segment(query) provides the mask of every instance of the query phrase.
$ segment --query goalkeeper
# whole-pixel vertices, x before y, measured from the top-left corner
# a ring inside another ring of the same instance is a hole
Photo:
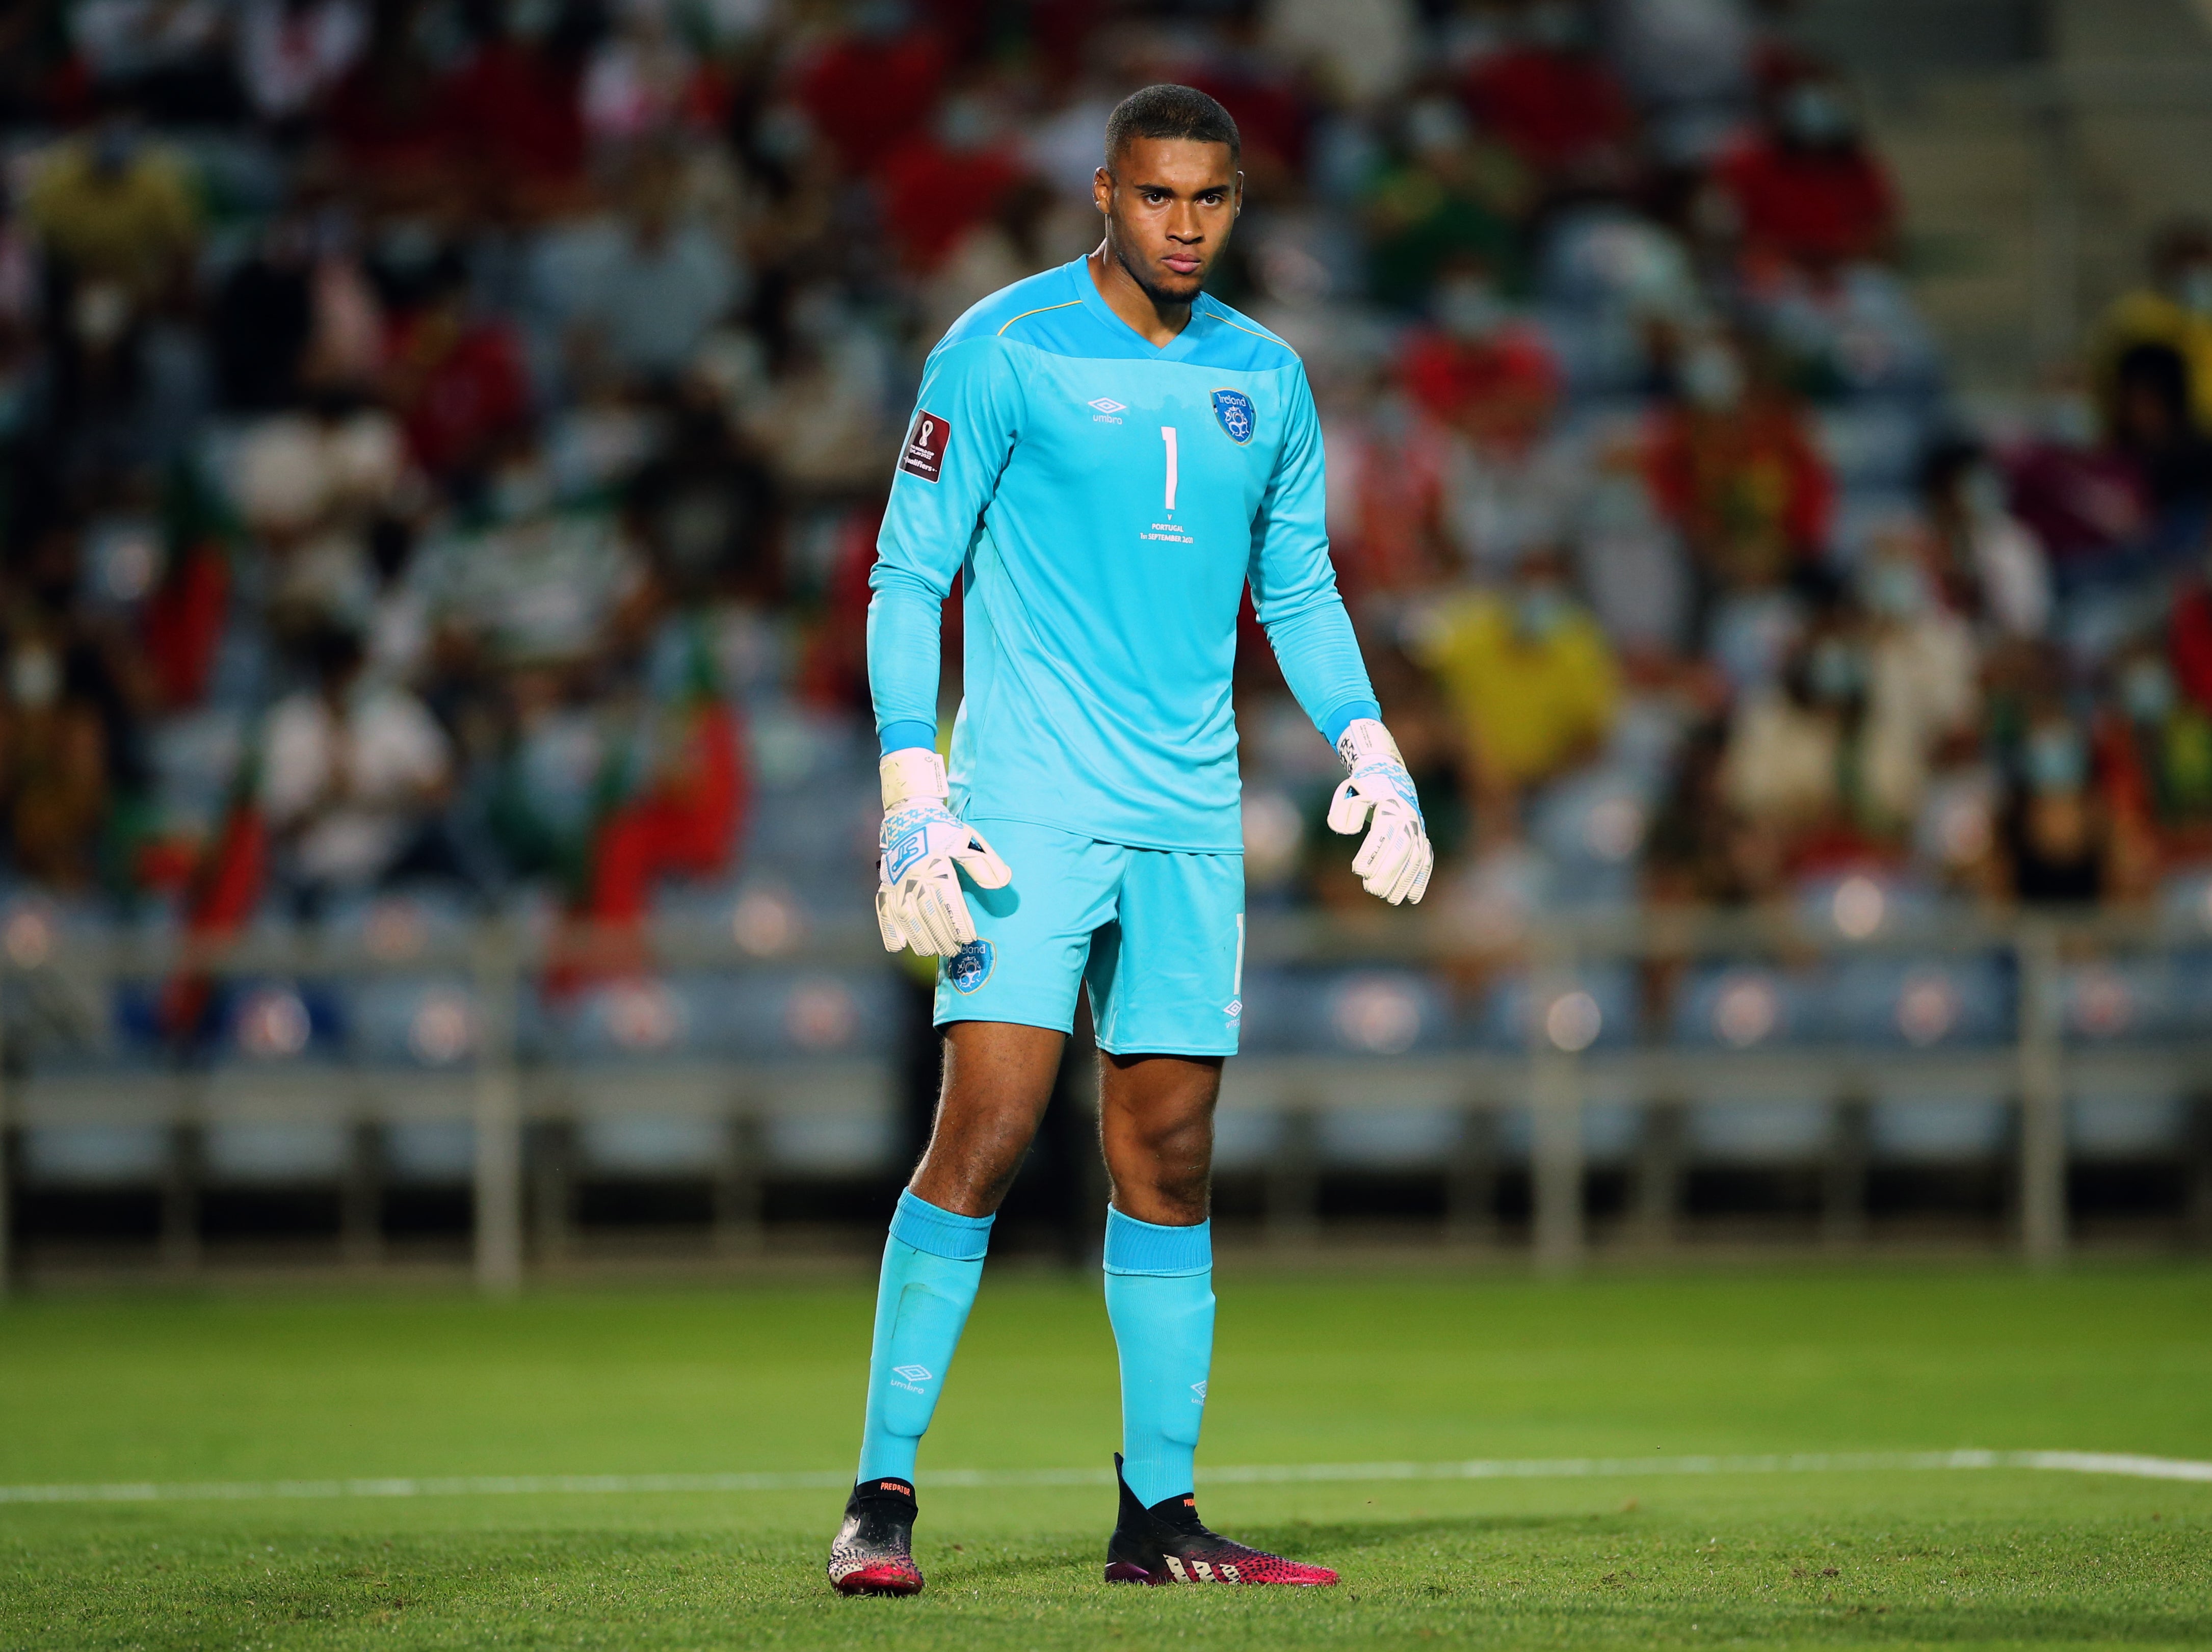
[[[1284,343],[1200,291],[1241,209],[1238,132],[1225,110],[1191,88],[1152,86],[1114,110],[1093,191],[1106,234],[1096,252],[985,299],[957,323],[929,357],[879,538],[867,643],[884,802],[878,910],[885,946],[940,957],[934,1019],[946,1029],[943,1085],[929,1145],[898,1204],[882,1264],[858,1481],[829,1561],[831,1582],[843,1593],[915,1593],[923,1583],[911,1552],[915,1460],[976,1291],[994,1214],[1024,1158],[1049,1097],[1080,984],[1088,989],[1100,1050],[1101,1137],[1110,1182],[1104,1285],[1122,1380],[1121,1507],[1105,1575],[1115,1582],[1328,1584],[1336,1575],[1234,1544],[1200,1524],[1192,1491],[1215,1315],[1208,1218],[1212,1119],[1224,1058],[1237,1050],[1244,930],[1239,783],[1231,686],[1239,605],[1246,586],[1294,695],[1350,770],[1328,812],[1332,829],[1366,835],[1352,864],[1370,892],[1393,903],[1421,899],[1433,860],[1413,785],[1383,725],[1328,557],[1321,431],[1301,361]],[[941,604],[957,577],[965,603],[965,691],[946,767],[936,752]]]

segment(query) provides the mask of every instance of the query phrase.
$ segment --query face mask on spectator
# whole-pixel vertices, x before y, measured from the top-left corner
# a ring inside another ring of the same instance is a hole
[[[1545,640],[1556,634],[1572,615],[1572,602],[1566,592],[1555,585],[1547,582],[1528,586],[1519,592],[1515,603],[1515,623],[1516,632],[1525,639]]]
[[[551,33],[558,15],[558,0],[509,0],[505,15],[506,25],[510,33],[525,40],[541,40]]]
[[[1527,12],[1524,25],[1528,39],[1539,46],[1551,51],[1571,51],[1585,46],[1589,38],[1589,20],[1583,8],[1567,0],[1540,0]]]
[[[1856,133],[1850,110],[1832,89],[1817,84],[1800,86],[1786,97],[1781,111],[1781,126],[1787,136],[1796,143],[1810,147],[1838,146],[1849,142]]]
[[[2009,490],[2005,480],[1992,466],[1980,465],[1968,472],[1961,485],[1961,497],[1968,514],[1977,520],[1985,520],[2007,515],[2009,508]]]
[[[2124,670],[2120,684],[2120,696],[2129,716],[2138,722],[2162,721],[2173,704],[2173,681],[2163,663],[2154,659],[2137,659]]]
[[[542,513],[552,505],[555,497],[554,481],[549,470],[540,464],[511,465],[500,472],[492,483],[489,503],[494,514],[503,520],[516,520]]]
[[[71,319],[78,338],[88,348],[98,350],[112,348],[128,329],[132,311],[129,295],[120,284],[109,281],[88,281],[79,288],[71,307]]]
[[[1706,344],[1692,350],[1682,365],[1680,374],[1683,394],[1695,405],[1708,411],[1728,411],[1740,404],[1745,386],[1743,369],[1735,353],[1722,344]]]
[[[1808,683],[1815,698],[1824,702],[1837,703],[1849,701],[1858,694],[1863,687],[1863,671],[1857,648],[1841,638],[1829,637],[1814,645],[1806,666]]]
[[[16,649],[9,659],[9,688],[12,699],[20,707],[33,710],[49,707],[58,699],[60,687],[59,663],[52,650],[35,643]]]
[[[1407,110],[1406,131],[1408,145],[1417,155],[1457,149],[1465,141],[1468,135],[1467,119],[1456,104],[1440,98],[1425,98],[1416,102]]]
[[[104,178],[118,178],[127,170],[136,153],[138,137],[132,125],[126,121],[112,121],[101,128],[92,149],[93,168]]]
[[[1490,282],[1479,276],[1462,275],[1444,278],[1435,289],[1434,309],[1440,325],[1456,337],[1469,339],[1484,337],[1496,331],[1505,318],[1505,307]]]
[[[878,39],[894,37],[904,29],[909,17],[903,0],[862,0],[850,13],[852,27],[858,34]]]
[[[939,140],[949,149],[963,153],[986,149],[996,135],[996,125],[989,107],[973,97],[958,96],[948,100],[935,122]]]
[[[2037,729],[2028,738],[2024,754],[2024,766],[2028,784],[2034,792],[2045,795],[2079,790],[2086,781],[2087,772],[2087,753],[2080,735],[2069,725],[2051,725]]]
[[[1876,570],[1868,592],[1869,606],[1883,617],[1901,621],[1917,616],[1928,607],[1929,594],[1925,575],[1917,566],[1909,562],[1890,561]]]

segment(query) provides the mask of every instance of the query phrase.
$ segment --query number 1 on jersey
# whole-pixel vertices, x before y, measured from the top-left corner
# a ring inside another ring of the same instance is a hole
[[[1178,479],[1177,437],[1175,427],[1161,427],[1160,432],[1165,448],[1165,468],[1164,507],[1171,513],[1175,508]]]

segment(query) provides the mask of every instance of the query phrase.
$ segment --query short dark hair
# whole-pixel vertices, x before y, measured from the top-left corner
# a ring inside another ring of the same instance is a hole
[[[1126,97],[1110,113],[1105,129],[1105,158],[1109,169],[1132,141],[1141,139],[1164,139],[1224,143],[1229,148],[1233,163],[1241,159],[1241,137],[1234,119],[1218,101],[1194,88],[1164,82],[1146,87]]]

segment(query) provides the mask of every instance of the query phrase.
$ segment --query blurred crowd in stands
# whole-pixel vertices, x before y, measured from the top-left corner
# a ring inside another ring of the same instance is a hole
[[[269,911],[312,917],[402,884],[621,924],[666,903],[774,885],[785,906],[737,905],[770,950],[808,918],[864,923],[874,816],[862,623],[876,525],[923,355],[970,302],[1097,241],[1089,185],[1107,110],[1135,85],[1178,79],[1218,96],[1243,128],[1249,203],[1218,291],[1302,351],[1325,418],[1336,565],[1444,857],[1431,901],[1478,941],[1562,906],[1786,901],[1850,877],[1973,902],[2147,900],[2212,853],[2212,232],[2180,225],[2086,351],[2081,414],[1962,424],[1904,279],[1897,197],[1836,70],[1793,46],[1784,7],[1711,0],[7,0],[0,25],[0,866],[52,901],[224,932]],[[1358,903],[1347,845],[1319,825],[1334,767],[1249,626],[1240,683],[1254,903]]]

